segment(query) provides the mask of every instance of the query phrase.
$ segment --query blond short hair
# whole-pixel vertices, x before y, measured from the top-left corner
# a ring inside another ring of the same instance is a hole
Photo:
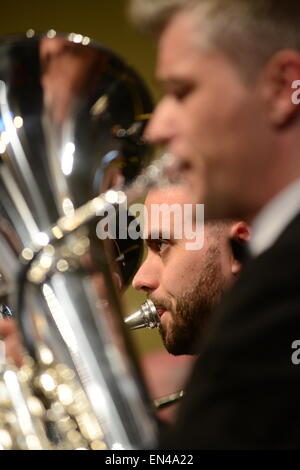
[[[199,33],[214,47],[224,52],[232,62],[239,66],[244,75],[248,78],[259,70],[273,54],[282,49],[293,49],[300,52],[300,2],[296,0],[291,0],[287,2],[283,0],[130,0],[130,15],[136,25],[142,29],[156,34],[160,34],[173,16],[182,11],[191,11],[199,28]]]

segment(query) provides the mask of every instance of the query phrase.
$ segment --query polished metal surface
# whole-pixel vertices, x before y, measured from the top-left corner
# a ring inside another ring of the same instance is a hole
[[[5,38],[0,43],[0,160],[0,297],[13,309],[21,329],[25,344],[31,356],[19,372],[12,366],[0,368],[0,429],[0,447],[5,449],[76,448],[101,449],[141,449],[155,447],[156,431],[152,407],[139,372],[123,320],[120,294],[114,280],[116,274],[122,276],[115,261],[114,243],[96,237],[97,212],[111,202],[111,190],[121,198],[128,193],[131,200],[140,195],[160,176],[160,168],[152,165],[141,178],[135,178],[149,162],[150,153],[141,136],[143,128],[152,108],[150,96],[139,76],[114,53],[79,34],[61,36],[53,30],[37,35],[30,31],[23,37]]]
[[[172,394],[162,397],[159,398],[153,401],[155,406],[158,410],[165,408],[181,401],[184,396],[185,392],[183,391],[179,391],[181,392],[176,392]]]
[[[132,330],[143,328],[158,328],[160,324],[160,318],[152,301],[149,299],[144,302],[138,311],[132,314],[125,318],[125,322],[131,331]]]
[[[147,90],[135,72],[113,53],[83,38],[54,36],[53,32],[47,35],[3,40],[0,47],[0,152],[2,163],[0,171],[1,179],[1,212],[10,220],[11,226],[4,227],[6,236],[15,235],[14,247],[18,248],[32,244],[39,246],[46,240],[40,235],[56,222],[58,218],[71,215],[75,209],[112,187],[122,187],[133,180],[147,162],[148,149],[141,138],[142,129],[151,109],[151,101]],[[17,238],[14,231],[14,226],[18,227]]]

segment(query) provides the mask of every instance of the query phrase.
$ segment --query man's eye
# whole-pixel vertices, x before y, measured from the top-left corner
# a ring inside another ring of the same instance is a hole
[[[163,253],[168,247],[169,246],[169,242],[167,240],[163,240],[158,239],[154,240],[149,240],[148,243],[149,248],[153,251],[159,254]]]
[[[186,89],[182,90],[179,90],[175,92],[174,91],[174,96],[176,99],[176,100],[180,101],[184,100],[184,99],[188,94],[188,90],[184,90]]]
[[[154,239],[150,240],[148,239],[147,243],[148,247],[151,251],[156,253],[159,255],[165,254],[169,248],[171,244],[172,244],[170,240],[158,239]]]
[[[169,243],[166,241],[162,240],[158,240],[156,244],[157,251],[160,253],[164,252],[169,246]]]
[[[193,86],[189,85],[173,89],[173,96],[174,96],[176,100],[181,101],[188,97],[192,90],[193,90]]]

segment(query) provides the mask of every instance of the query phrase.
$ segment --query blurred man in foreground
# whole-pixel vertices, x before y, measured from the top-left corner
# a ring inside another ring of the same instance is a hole
[[[149,27],[159,35],[157,75],[165,93],[148,128],[147,135],[151,142],[163,144],[176,155],[196,200],[204,202],[206,215],[212,218],[237,217],[252,221],[251,257],[239,279],[214,316],[201,359],[196,366],[190,385],[188,398],[172,434],[161,444],[167,448],[299,448],[300,418],[299,400],[300,388],[299,371],[291,359],[299,325],[300,293],[298,282],[300,275],[300,158],[300,116],[297,92],[300,76],[300,4],[293,0],[288,5],[282,0],[166,0],[158,1],[136,0],[131,5],[141,27]]]

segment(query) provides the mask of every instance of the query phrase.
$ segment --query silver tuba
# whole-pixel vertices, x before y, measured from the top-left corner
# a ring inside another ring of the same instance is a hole
[[[45,34],[36,34],[30,30],[26,36],[2,39],[0,47],[0,300],[10,306],[15,314],[28,355],[19,370],[9,363],[0,365],[0,449],[147,449],[156,446],[156,429],[154,410],[141,377],[123,319],[119,287],[127,282],[137,263],[140,251],[138,244],[128,247],[126,240],[100,240],[96,234],[98,215],[112,206],[116,208],[127,197],[132,201],[159,179],[164,164],[151,165],[141,172],[148,165],[151,152],[141,137],[144,125],[152,109],[151,98],[140,77],[116,55],[106,48],[79,34],[59,35],[52,29]],[[130,264],[117,264],[121,252],[130,253]]]

